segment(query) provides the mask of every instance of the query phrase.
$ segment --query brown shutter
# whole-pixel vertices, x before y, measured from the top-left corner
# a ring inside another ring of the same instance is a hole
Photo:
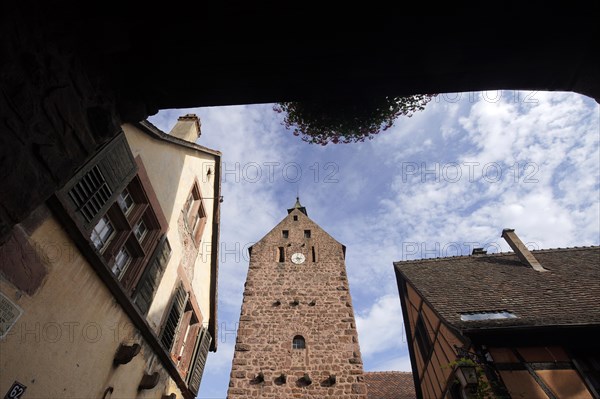
[[[180,363],[179,362],[180,359],[178,357],[181,350],[185,342],[186,335],[187,329],[190,323],[193,314],[193,310],[188,310],[183,313],[183,315],[180,320],[178,331],[172,351],[171,351],[176,364]],[[180,370],[181,375],[181,367],[178,365],[178,367]]]
[[[202,376],[204,369],[209,348],[212,341],[212,337],[206,328],[202,327],[194,355],[194,360],[186,381],[190,390],[192,391],[194,395],[197,395],[201,382]]]
[[[195,350],[197,346],[197,341],[201,328],[201,323],[196,323],[191,326],[185,345],[184,351],[181,358],[180,367],[181,374],[185,379],[190,371],[190,364]]]
[[[161,343],[166,351],[171,352],[172,347],[180,325],[180,320],[187,301],[187,293],[184,288],[182,283],[180,282],[174,294],[165,323],[163,327],[160,339]]]
[[[121,133],[99,150],[93,158],[81,168],[69,182],[61,189],[57,191],[56,195],[64,208],[84,234],[88,235],[101,217],[106,212],[136,173],[137,167],[126,140],[125,135]]]
[[[207,218],[206,216],[202,216],[199,221],[197,227],[196,225],[196,230],[194,233],[194,240],[198,246],[200,243],[204,229],[206,224]]]
[[[138,283],[133,296],[133,301],[143,315],[147,314],[155,295],[171,255],[171,248],[166,236],[163,235],[149,262],[149,266],[145,270]]]

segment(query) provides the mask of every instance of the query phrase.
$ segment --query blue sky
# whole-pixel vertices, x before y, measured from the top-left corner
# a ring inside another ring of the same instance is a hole
[[[168,110],[162,110],[148,120],[167,133],[180,115],[195,112],[202,120],[202,135],[198,143],[221,151],[223,164],[219,291],[219,345],[217,353],[210,353],[198,398],[225,398],[248,263],[247,247],[261,238],[287,214],[286,209],[293,206],[297,192],[312,219],[348,248],[346,260],[365,371],[411,370],[392,261],[439,256],[469,255],[473,246],[485,247],[490,252],[511,250],[500,237],[503,228],[512,228],[533,249],[594,245],[600,245],[600,142],[599,106],[594,100],[578,94],[557,92],[491,91],[478,93],[457,93],[440,95],[429,103],[424,111],[407,118],[399,118],[392,128],[363,143],[320,146],[306,144],[282,126],[282,115],[273,112],[272,104]]]

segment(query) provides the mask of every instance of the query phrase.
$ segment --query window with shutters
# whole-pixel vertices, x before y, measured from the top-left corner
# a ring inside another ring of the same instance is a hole
[[[145,316],[148,312],[171,255],[171,248],[167,238],[163,235],[161,239],[141,277],[134,294],[133,301],[137,306],[139,311]]]
[[[150,265],[151,257],[159,241],[161,228],[153,209],[150,205],[139,177],[135,176],[117,198],[125,199],[121,201],[117,199],[108,209],[106,214],[102,215],[90,236],[91,241],[98,250],[110,269],[126,290],[133,293],[145,270]]]
[[[186,291],[183,283],[179,282],[175,291],[160,334],[160,340],[165,350],[169,352],[173,361],[181,375],[192,389],[192,385],[196,386],[195,394],[199,387],[203,369],[212,338],[206,329],[201,325],[201,317],[195,312],[189,295]]]
[[[160,340],[163,348],[172,353],[173,345],[177,333],[180,326],[180,322],[187,300],[187,293],[184,288],[183,283],[180,282],[175,291],[171,303],[161,334]]]
[[[101,210],[108,202],[113,192],[107,184],[103,174],[97,164],[91,168],[88,172],[84,174],[81,178],[69,191],[69,195],[75,206],[77,211],[80,212],[84,219],[89,222],[93,220],[98,215]]]
[[[157,201],[150,202],[148,194],[149,190],[155,198],[150,184],[140,159],[137,166],[124,136],[121,134],[107,144],[86,164],[75,175],[64,187],[56,193],[56,197],[67,218],[71,220],[96,252],[96,255],[113,274],[127,293],[133,296],[136,292],[136,287],[150,262],[166,224],[162,228],[156,210],[161,211]]]
[[[186,200],[183,211],[185,224],[194,241],[197,246],[200,244],[207,218],[205,208],[197,181],[195,182]]]
[[[198,394],[205,365],[212,338],[209,332],[206,328],[202,327],[200,333],[196,342],[196,346],[193,355],[193,359],[187,375],[186,382],[191,391],[196,395]]]

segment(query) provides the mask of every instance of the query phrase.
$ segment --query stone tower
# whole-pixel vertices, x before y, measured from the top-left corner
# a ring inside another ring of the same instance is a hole
[[[305,209],[298,201],[278,225],[250,249],[250,260],[239,324],[228,393],[228,398],[343,398],[366,399],[366,386],[363,380],[363,370],[352,304],[345,267],[345,247],[334,239],[309,218]]]

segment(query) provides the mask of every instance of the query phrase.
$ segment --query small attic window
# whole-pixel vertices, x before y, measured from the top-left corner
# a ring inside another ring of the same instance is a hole
[[[293,219],[294,221],[298,221],[298,216],[297,215],[293,215]]]
[[[489,320],[510,319],[519,317],[513,313],[508,311],[503,310],[501,311],[491,311],[473,312],[461,313],[460,316],[461,321],[478,321]]]

